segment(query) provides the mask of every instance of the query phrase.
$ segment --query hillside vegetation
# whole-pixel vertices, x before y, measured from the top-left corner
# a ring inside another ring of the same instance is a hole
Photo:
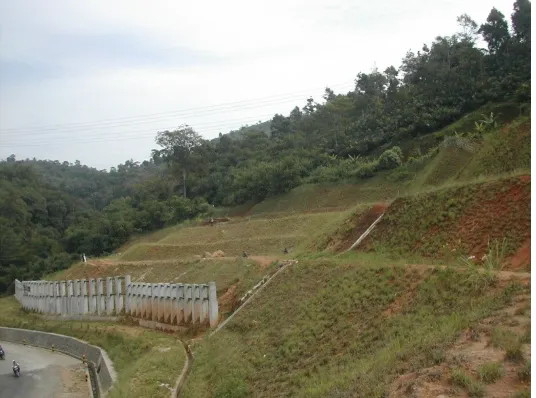
[[[196,363],[186,385],[185,397],[255,397],[287,396],[300,397],[386,397],[391,384],[397,375],[444,363],[454,369],[457,362],[447,357],[448,346],[455,342],[460,333],[512,300],[516,294],[528,291],[519,283],[504,285],[493,276],[473,271],[402,266],[368,265],[321,260],[303,261],[289,269],[274,283],[264,290],[257,300],[238,314],[229,325],[215,336],[195,345]],[[438,377],[447,378],[450,371],[443,371]],[[517,389],[524,385],[519,381]]]
[[[415,397],[438,398],[447,396],[512,398],[530,396],[530,210],[531,188],[530,159],[530,1],[516,0],[509,27],[507,18],[494,8],[480,26],[467,15],[458,17],[459,32],[438,38],[415,53],[409,51],[399,66],[358,74],[352,91],[340,95],[327,88],[321,102],[308,98],[305,107],[206,141],[190,125],[157,133],[151,160],[141,163],[130,160],[107,172],[56,161],[16,160],[15,155],[0,163],[0,293],[11,293],[14,279],[66,280],[131,275],[134,282],[175,283],[216,283],[220,321],[230,320],[211,337],[205,327],[180,328],[174,333],[144,330],[128,315],[116,323],[52,320],[22,310],[13,297],[0,298],[0,324],[74,335],[107,349],[120,375],[111,397],[167,397],[191,352],[193,357],[181,394],[186,397]],[[377,219],[376,227],[355,247],[351,247]],[[88,262],[79,262],[81,252],[88,256]]]
[[[527,146],[505,146],[502,142],[518,139],[506,131],[505,138],[487,139],[489,133],[522,115],[528,116],[514,131],[524,130],[530,114],[530,55],[531,3],[527,0],[516,0],[510,19],[494,8],[480,25],[465,14],[458,18],[459,29],[450,36],[439,36],[417,51],[409,51],[399,65],[356,75],[354,90],[336,95],[328,86],[322,99],[307,98],[303,106],[294,108],[289,115],[276,114],[271,120],[248,126],[212,141],[202,139],[192,126],[182,125],[172,131],[157,131],[150,160],[140,163],[130,160],[108,171],[99,171],[80,164],[56,161],[18,160],[14,154],[0,164],[0,293],[12,289],[13,278],[36,279],[49,272],[64,268],[82,253],[92,256],[109,254],[123,245],[134,235],[145,234],[217,211],[213,206],[229,208],[243,205],[241,212],[233,214],[299,211],[322,208],[342,210],[359,202],[389,201],[399,196],[450,181],[506,172],[525,166],[528,157]],[[301,238],[289,236],[288,242],[277,242],[270,237],[263,243],[273,251],[280,244],[295,245]],[[483,159],[470,159],[456,148],[470,151],[478,146],[484,146]],[[525,149],[520,157],[511,150],[516,147]],[[417,182],[411,180],[426,167],[428,174],[419,174]],[[198,252],[198,247],[186,247],[188,253]],[[334,184],[344,184],[344,188],[325,188]],[[272,199],[287,194],[288,201]],[[437,166],[427,167],[430,160]]]

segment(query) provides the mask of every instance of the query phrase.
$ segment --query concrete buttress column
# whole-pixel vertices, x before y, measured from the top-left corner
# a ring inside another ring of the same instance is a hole
[[[122,294],[122,278],[118,277],[115,277],[115,310],[117,315],[121,314],[124,310],[123,305],[124,302]]]
[[[158,307],[160,296],[159,291],[160,293],[159,285],[157,284],[152,284],[151,294],[152,308],[152,320],[154,321],[158,321]]]
[[[217,326],[219,320],[218,307],[218,303],[216,293],[216,286],[215,282],[209,282],[209,295],[208,299],[209,303],[209,319],[210,327],[213,328]]]
[[[61,306],[62,311],[61,314],[63,315],[67,315],[68,313],[68,308],[67,291],[66,281],[61,281],[59,282],[60,286]]]
[[[104,288],[103,279],[98,277],[97,282],[97,314],[99,315],[103,315],[106,313],[106,309],[104,293]]]
[[[201,324],[208,324],[208,285],[206,284],[202,284],[204,285],[201,285],[200,297],[201,301],[201,311],[200,320]]]
[[[33,283],[35,283],[36,295],[36,304],[35,308],[37,312],[41,312],[41,287],[40,282],[37,282],[37,281]]]
[[[136,316],[137,306],[136,296],[137,292],[137,284],[131,282],[130,285],[130,289],[127,284],[127,293],[125,305],[125,311],[133,317],[135,317]]]
[[[68,313],[69,315],[73,315],[76,313],[74,307],[73,296],[74,292],[73,287],[73,281],[68,279],[67,284],[67,293],[68,309]]]
[[[192,320],[195,313],[194,307],[193,294],[193,285],[187,284],[189,285],[185,285],[185,293],[184,316],[184,320],[186,324],[193,323]]]
[[[142,310],[144,289],[144,284],[139,283],[135,283],[134,285],[135,295],[134,302],[135,300],[135,310],[134,312],[136,317],[142,318]]]
[[[82,308],[81,312],[83,315],[88,314],[89,310],[89,302],[88,287],[89,281],[84,279],[82,280],[81,281],[81,296]]]
[[[125,290],[126,288],[125,295],[125,313],[130,315],[131,313],[131,307],[133,299],[132,298],[132,291],[131,276],[126,274],[125,279]]]
[[[113,278],[107,276],[106,281],[106,314],[111,315],[114,313],[114,304],[112,287],[113,285]]]
[[[40,287],[39,282],[35,281],[34,283],[35,289],[35,311],[39,312],[40,308]]]
[[[39,300],[39,304],[38,308],[40,313],[43,313],[44,311],[44,289],[43,282],[41,281],[38,282]]]
[[[146,320],[151,320],[152,318],[152,306],[151,295],[152,285],[146,284],[148,283],[143,283],[142,286],[142,293],[143,291],[142,300],[142,318]]]
[[[55,302],[56,300],[55,309],[55,313],[59,315],[63,314],[62,313],[62,300],[60,287],[60,283],[58,282],[54,282]]]
[[[29,283],[30,285],[30,309],[33,310],[35,309],[35,288],[34,283],[33,281]]]
[[[158,314],[157,321],[160,322],[164,322],[165,304],[165,286],[162,282],[157,285],[159,286],[158,291]]]
[[[171,284],[167,283],[165,285],[165,300],[166,306],[165,304],[164,322],[168,324],[172,324],[173,305],[172,292],[172,288]]]
[[[75,315],[79,315],[81,314],[80,307],[80,280],[74,280],[73,283],[74,292],[73,301],[73,307],[74,309],[73,314]]]
[[[38,311],[39,307],[38,308],[39,302],[39,296],[38,285],[36,281],[32,281],[33,301],[32,309],[35,311]]]
[[[201,306],[200,303],[200,287],[198,284],[194,284],[196,285],[193,285],[193,292],[194,310],[192,318],[192,324],[194,324],[199,323],[200,319]]]
[[[178,307],[177,290],[177,284],[172,284],[171,287],[171,302],[170,319],[170,323],[174,325],[178,323],[177,320]]]
[[[183,323],[184,323],[185,318],[184,314],[185,308],[185,288],[184,284],[177,284],[177,324],[179,325]]]
[[[55,286],[55,282],[48,282],[48,296],[49,294],[48,301],[48,313],[53,314],[57,313],[56,312],[56,303]]]
[[[88,304],[88,309],[90,314],[96,314],[97,310],[97,306],[96,287],[96,283],[95,279],[91,278],[93,279],[89,279],[88,284],[89,291]]]

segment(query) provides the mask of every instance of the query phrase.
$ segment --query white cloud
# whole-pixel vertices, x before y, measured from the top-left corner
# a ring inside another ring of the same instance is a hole
[[[319,98],[324,85],[348,84],[334,88],[336,92],[347,92],[357,72],[370,70],[375,62],[380,69],[392,64],[398,66],[407,49],[418,49],[438,35],[453,34],[456,30],[456,16],[466,12],[481,24],[494,4],[509,17],[514,1],[407,1],[357,2],[349,0],[323,1],[317,0],[227,1],[179,2],[171,0],[127,0],[75,2],[66,0],[19,0],[15,2],[0,0],[0,60],[25,62],[38,68],[43,65],[62,71],[58,76],[17,81],[0,90],[0,150],[0,158],[15,152],[19,157],[39,157],[82,162],[99,167],[108,167],[129,158],[142,159],[149,155],[155,131],[188,122],[209,138],[276,112],[288,113],[294,105],[303,105],[308,94]],[[146,123],[78,129],[72,131],[29,129],[17,134],[5,130],[70,123],[79,123],[188,109],[297,92],[296,99],[287,102],[265,101],[262,107],[252,107],[260,102],[231,107],[219,113],[205,109],[204,113],[182,112],[183,117],[145,119]],[[159,51],[142,53],[164,57],[141,62],[125,57],[108,64],[105,59],[115,52],[114,43],[99,42],[96,53],[94,48],[64,48],[60,38],[68,36],[90,40],[94,35],[111,39],[129,37],[131,42],[125,41],[125,52],[154,48]],[[207,62],[188,62],[197,54],[207,55]],[[166,59],[167,53],[178,56]]]

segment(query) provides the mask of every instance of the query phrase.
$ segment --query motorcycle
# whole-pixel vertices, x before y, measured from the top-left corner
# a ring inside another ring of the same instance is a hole
[[[13,371],[15,376],[18,377],[20,376],[20,367],[18,366],[13,366]]]

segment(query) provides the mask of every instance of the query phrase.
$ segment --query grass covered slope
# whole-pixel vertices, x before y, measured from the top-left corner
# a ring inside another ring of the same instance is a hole
[[[239,218],[229,222],[203,226],[186,226],[179,228],[169,228],[165,232],[159,231],[125,247],[118,258],[123,261],[135,261],[183,259],[202,255],[207,252],[223,251],[225,256],[240,256],[245,250],[251,255],[276,255],[281,254],[284,248],[292,249],[308,239],[311,232],[320,230],[327,224],[340,217],[340,213],[335,212],[296,215],[276,214],[262,218]]]
[[[373,203],[388,200],[396,196],[399,189],[398,184],[388,183],[381,179],[374,179],[348,184],[334,184],[330,183],[308,184],[302,185],[294,189],[287,194],[274,198],[270,198],[263,201],[253,207],[248,214],[252,215],[278,212],[285,213],[293,212],[340,211],[349,209],[360,203]]]
[[[475,271],[388,266],[364,266],[337,263],[326,259],[312,261],[303,261],[284,272],[218,334],[194,348],[196,363],[186,385],[185,397],[271,397],[275,396],[316,397],[336,396],[378,397],[387,392],[396,375],[443,361],[446,348],[461,330],[505,304],[515,291],[513,287],[501,288],[493,276]]]
[[[530,176],[522,176],[469,185],[456,186],[417,195],[400,198],[393,202],[386,212],[384,217],[362,244],[370,249],[376,246],[399,254],[416,253],[424,256],[453,258],[462,255],[474,255],[478,261],[488,252],[488,243],[493,244],[497,242],[502,245],[504,239],[504,256],[511,256],[530,238]]]
[[[530,162],[531,154],[531,121],[530,117],[523,116],[516,119],[511,123],[506,125],[495,132],[484,136],[484,142],[481,149],[472,157],[471,161],[467,167],[461,174],[460,179],[466,179],[482,176],[496,175],[513,172],[517,170],[525,170],[530,171],[531,166]]]

